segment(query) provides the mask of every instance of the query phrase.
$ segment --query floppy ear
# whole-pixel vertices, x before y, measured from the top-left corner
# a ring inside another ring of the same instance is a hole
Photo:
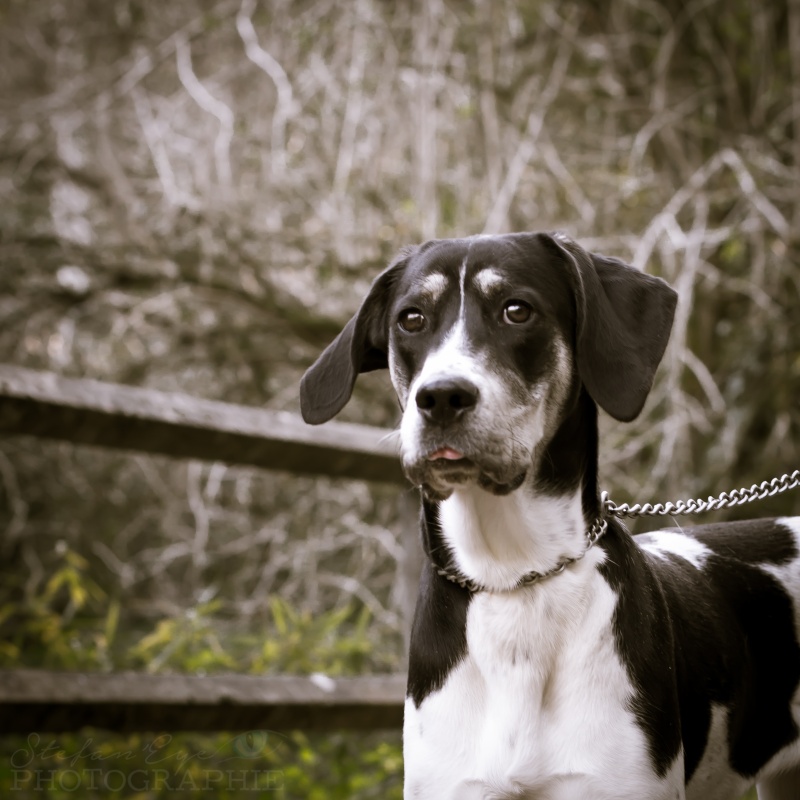
[[[620,421],[629,422],[639,415],[652,386],[655,372],[663,356],[670,335],[678,294],[662,279],[648,275],[614,258],[588,252],[573,242],[556,235],[555,243],[571,257],[577,268],[576,304],[577,308],[576,350],[578,372],[591,397],[609,414]]]
[[[341,332],[305,373],[300,384],[301,417],[309,424],[318,424],[328,421],[338,413],[350,399],[357,375],[361,373],[388,367],[388,330],[386,319],[389,303],[395,283],[405,267],[411,252],[403,251],[398,257],[375,281],[357,313],[352,317]]]

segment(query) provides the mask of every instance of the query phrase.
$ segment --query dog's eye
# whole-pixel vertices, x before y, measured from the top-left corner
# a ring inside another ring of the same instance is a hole
[[[398,319],[399,326],[405,331],[409,333],[417,333],[424,329],[426,320],[422,313],[417,308],[410,308],[401,312]]]
[[[530,319],[532,312],[531,307],[525,302],[518,300],[510,300],[505,305],[503,309],[503,320],[508,323],[513,324],[521,324],[526,322]]]

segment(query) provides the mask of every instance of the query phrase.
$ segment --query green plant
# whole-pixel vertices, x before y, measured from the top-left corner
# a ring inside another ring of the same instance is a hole
[[[130,651],[130,656],[135,666],[144,667],[147,672],[154,673],[166,668],[195,673],[204,673],[221,669],[236,670],[237,661],[223,649],[213,618],[214,613],[222,606],[220,600],[214,600],[186,610],[183,614],[158,621],[153,631],[142,638]]]
[[[259,673],[269,671],[309,674],[319,670],[322,663],[326,673],[332,675],[360,674],[365,671],[373,654],[374,644],[370,639],[369,631],[370,614],[366,606],[356,611],[350,604],[325,614],[312,614],[309,610],[295,610],[287,601],[275,596],[270,603],[273,631],[266,635],[260,654],[251,662],[250,671]],[[348,631],[346,636],[341,635],[343,629]]]
[[[0,796],[54,800],[136,798],[155,800],[185,796],[225,799],[255,796],[288,800],[402,798],[402,756],[400,732],[309,734],[298,732],[251,731],[246,733],[125,735],[89,730],[60,736],[37,734],[0,737]],[[0,599],[0,658],[4,667],[27,666],[83,670],[137,669],[197,673],[225,670],[270,673],[353,675],[387,666],[386,655],[396,649],[376,643],[375,626],[367,609],[347,606],[321,615],[299,610],[277,597],[270,600],[270,616],[264,632],[242,629],[225,616],[222,601],[214,598],[178,614],[156,620],[145,632],[134,636],[127,626],[119,601],[111,601],[90,577],[88,560],[61,546],[51,574],[28,598],[15,597],[15,587],[7,587]]]
[[[60,669],[87,669],[110,668],[112,659],[110,653],[116,635],[119,616],[119,603],[109,600],[104,592],[90,577],[88,561],[61,542],[57,548],[57,558],[53,572],[38,591],[15,598],[13,586],[7,587],[0,598],[0,666],[10,667],[22,664]]]

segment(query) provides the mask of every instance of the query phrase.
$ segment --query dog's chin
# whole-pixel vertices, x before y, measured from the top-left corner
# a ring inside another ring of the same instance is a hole
[[[500,496],[507,495],[519,488],[523,483],[528,472],[524,469],[510,469],[498,470],[480,465],[468,458],[453,460],[439,459],[418,461],[411,464],[404,463],[404,470],[409,480],[420,489],[426,498],[433,501],[440,501],[448,499],[454,491],[473,484],[490,493]]]

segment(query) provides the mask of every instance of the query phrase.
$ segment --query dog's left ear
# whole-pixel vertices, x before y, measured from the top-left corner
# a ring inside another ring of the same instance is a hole
[[[652,386],[655,372],[663,356],[671,331],[678,294],[662,279],[648,275],[614,258],[588,252],[570,240],[555,235],[551,240],[572,258],[577,268],[577,320],[576,343],[578,371],[590,395],[605,411],[618,420],[628,422],[639,416]]]
[[[386,316],[394,285],[405,267],[411,252],[403,251],[384,272],[378,276],[358,311],[348,322],[340,333],[305,373],[300,384],[301,413],[304,421],[310,424],[324,423],[336,415],[350,399],[357,375],[361,373],[388,367],[388,334]]]

